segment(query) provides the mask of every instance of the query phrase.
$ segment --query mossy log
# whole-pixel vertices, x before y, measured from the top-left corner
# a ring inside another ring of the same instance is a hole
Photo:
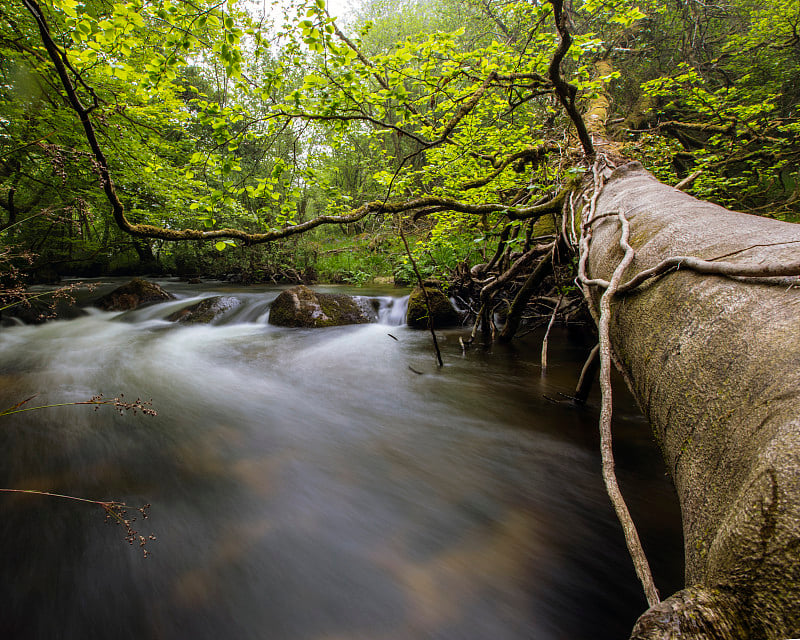
[[[609,335],[617,360],[655,434],[680,499],[684,532],[687,588],[646,612],[638,621],[632,639],[782,640],[800,637],[800,315],[800,289],[785,278],[746,279],[703,274],[680,268],[613,300]],[[615,171],[598,199],[588,265],[589,277],[608,279],[621,258],[619,225],[615,213],[622,212],[631,224],[630,243],[637,253],[622,282],[672,256],[693,256],[745,265],[765,265],[795,262],[800,248],[800,225],[734,212],[696,199],[659,182],[635,162]]]

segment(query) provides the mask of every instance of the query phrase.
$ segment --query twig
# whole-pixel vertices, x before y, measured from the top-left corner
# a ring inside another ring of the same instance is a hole
[[[564,80],[560,72],[560,66],[561,62],[571,46],[573,40],[567,25],[568,20],[567,13],[563,11],[563,0],[549,0],[553,8],[555,24],[560,38],[560,43],[550,62],[548,70],[548,77],[554,86],[556,95],[576,128],[577,134],[584,152],[588,156],[594,155],[594,149],[591,138],[587,130],[586,126],[575,105],[577,93],[577,87]]]
[[[549,335],[564,296],[563,292],[554,307],[543,339],[541,355],[541,366],[542,374],[546,373],[547,365],[547,352]]]
[[[674,188],[678,190],[683,190],[690,186],[703,172],[703,170],[697,170],[676,184]]]
[[[592,226],[595,219],[596,204],[604,183],[601,166],[604,170],[607,165],[607,160],[604,154],[599,154],[593,165],[593,184],[592,195],[589,201],[589,210],[583,218],[579,246],[578,283],[583,291],[587,301],[592,300],[588,286],[597,285],[604,287],[608,286],[607,281],[598,279],[589,279],[586,273],[586,264],[588,259],[589,247],[593,231]],[[590,304],[590,310],[594,317],[594,307]],[[596,323],[599,318],[595,317]]]
[[[149,541],[156,540],[156,536],[151,534],[146,537],[140,534],[132,525],[137,520],[128,516],[129,505],[124,502],[96,500],[41,490],[0,488],[0,492],[5,493],[27,494],[69,500],[91,504],[101,507],[105,512],[107,521],[115,522],[125,529],[125,541],[132,545],[136,542],[142,550],[143,557],[148,558],[151,552],[145,547]],[[144,520],[148,518],[147,512],[151,505],[147,504],[137,508]]]
[[[587,278],[586,266],[597,200],[604,184],[603,170],[606,160],[601,154],[593,165],[593,192],[589,202],[589,209],[584,218],[581,228],[579,269],[578,282],[589,304],[589,308],[598,326],[599,341],[601,401],[601,414],[599,423],[602,472],[608,494],[624,532],[627,547],[637,574],[642,584],[648,604],[652,607],[660,601],[648,562],[629,511],[622,495],[615,475],[611,427],[613,401],[610,376],[613,356],[609,332],[611,300],[617,293],[622,274],[632,261],[635,254],[629,243],[630,226],[623,212],[617,212],[617,217],[622,228],[619,243],[624,255],[614,272],[610,281]],[[606,287],[597,309],[593,306],[590,289],[592,285]]]
[[[405,248],[406,252],[415,274],[425,302],[428,313],[428,323],[437,360],[439,367],[443,367],[443,362],[437,339],[435,332],[431,305],[428,293],[420,272],[411,252],[405,235],[402,226],[402,219],[398,226],[400,236]]]
[[[574,397],[575,402],[581,404],[585,404],[591,389],[592,383],[599,367],[599,356],[600,346],[598,343],[591,351],[584,364],[575,390]]]
[[[102,394],[95,395],[87,401],[76,401],[24,407],[29,401],[37,397],[38,393],[10,407],[4,409],[0,409],[0,417],[35,410],[67,406],[88,405],[94,405],[96,410],[101,405],[111,405],[121,414],[127,410],[131,410],[135,416],[138,411],[145,415],[156,416],[157,412],[152,406],[152,400],[144,401],[138,398],[133,402],[123,400],[124,394],[111,399],[104,398]]]

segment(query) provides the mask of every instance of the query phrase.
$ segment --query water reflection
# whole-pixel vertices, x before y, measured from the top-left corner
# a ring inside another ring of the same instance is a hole
[[[315,330],[276,329],[263,323],[263,310],[277,291],[209,291],[242,296],[241,316],[221,326],[176,326],[162,320],[174,307],[199,293],[175,286],[182,300],[121,317],[100,312],[74,321],[0,330],[0,407],[38,392],[41,403],[84,399],[99,392],[152,398],[160,416],[150,418],[70,406],[18,415],[2,421],[2,485],[153,504],[152,517],[140,526],[159,535],[147,561],[118,541],[123,533],[102,522],[101,513],[73,504],[20,495],[2,497],[3,580],[0,631],[13,638],[126,638],[413,639],[624,638],[644,603],[600,479],[593,411],[578,412],[545,400],[570,390],[586,348],[563,333],[551,339],[550,370],[541,379],[535,341],[510,348],[462,353],[455,332],[442,334],[446,368],[437,371],[426,334],[383,324]],[[633,513],[646,516],[645,545],[649,544],[661,589],[678,589],[681,563],[674,501],[640,417],[623,401],[618,408],[623,488],[633,490]]]

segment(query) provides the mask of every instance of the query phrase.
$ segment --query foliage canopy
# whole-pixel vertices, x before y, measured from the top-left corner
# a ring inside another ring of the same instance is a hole
[[[560,210],[563,194],[580,174],[592,141],[576,132],[569,107],[581,112],[605,99],[599,129],[586,117],[595,139],[613,138],[625,145],[619,152],[638,158],[666,182],[690,177],[693,193],[731,207],[796,220],[799,200],[800,9],[790,0],[765,5],[748,0],[718,4],[586,0],[562,11],[561,2],[479,0],[364,4],[343,28],[327,13],[324,0],[298,0],[258,14],[246,3],[78,0],[18,1],[0,8],[0,223],[2,242],[38,253],[40,266],[59,271],[113,271],[115,259],[126,246],[146,268],[277,272],[277,263],[310,273],[353,241],[371,260],[348,274],[406,269],[392,236],[402,223],[418,238],[414,256],[431,272],[449,273],[463,260],[486,263],[495,254],[524,252],[542,229],[535,221]],[[215,257],[194,243],[171,245],[174,240],[208,240],[218,250],[284,239],[292,241],[250,252],[226,251]]]

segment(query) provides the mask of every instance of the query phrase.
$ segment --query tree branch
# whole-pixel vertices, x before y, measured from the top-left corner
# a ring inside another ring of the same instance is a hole
[[[468,190],[478,188],[484,186],[489,183],[502,173],[507,167],[519,161],[538,163],[551,151],[558,151],[558,146],[551,144],[543,144],[536,147],[529,147],[520,151],[510,155],[500,161],[495,158],[487,158],[496,170],[482,178],[479,178],[462,184],[459,188],[462,190]]]
[[[563,59],[572,44],[572,38],[567,26],[567,15],[563,10],[563,0],[549,0],[553,6],[555,23],[560,37],[560,43],[551,60],[548,70],[548,75],[554,87],[558,98],[576,128],[579,139],[585,154],[589,156],[594,155],[594,147],[583,120],[576,108],[575,103],[577,88],[564,80],[560,72],[560,66]]]
[[[210,241],[225,238],[237,239],[248,245],[268,242],[304,232],[324,224],[344,224],[357,221],[369,214],[382,210],[384,204],[376,201],[365,204],[349,215],[339,216],[319,216],[307,222],[264,233],[250,233],[240,230],[227,228],[207,231],[195,229],[172,229],[144,224],[133,224],[126,218],[124,205],[118,197],[107,159],[98,141],[96,131],[90,117],[93,106],[88,108],[84,106],[71,79],[64,61],[67,57],[66,52],[61,51],[52,38],[46,18],[36,0],[22,0],[25,7],[33,17],[38,27],[41,39],[66,94],[70,106],[79,118],[98,170],[106,197],[111,205],[113,217],[118,227],[133,236],[172,240]],[[396,211],[409,209],[400,205]]]

